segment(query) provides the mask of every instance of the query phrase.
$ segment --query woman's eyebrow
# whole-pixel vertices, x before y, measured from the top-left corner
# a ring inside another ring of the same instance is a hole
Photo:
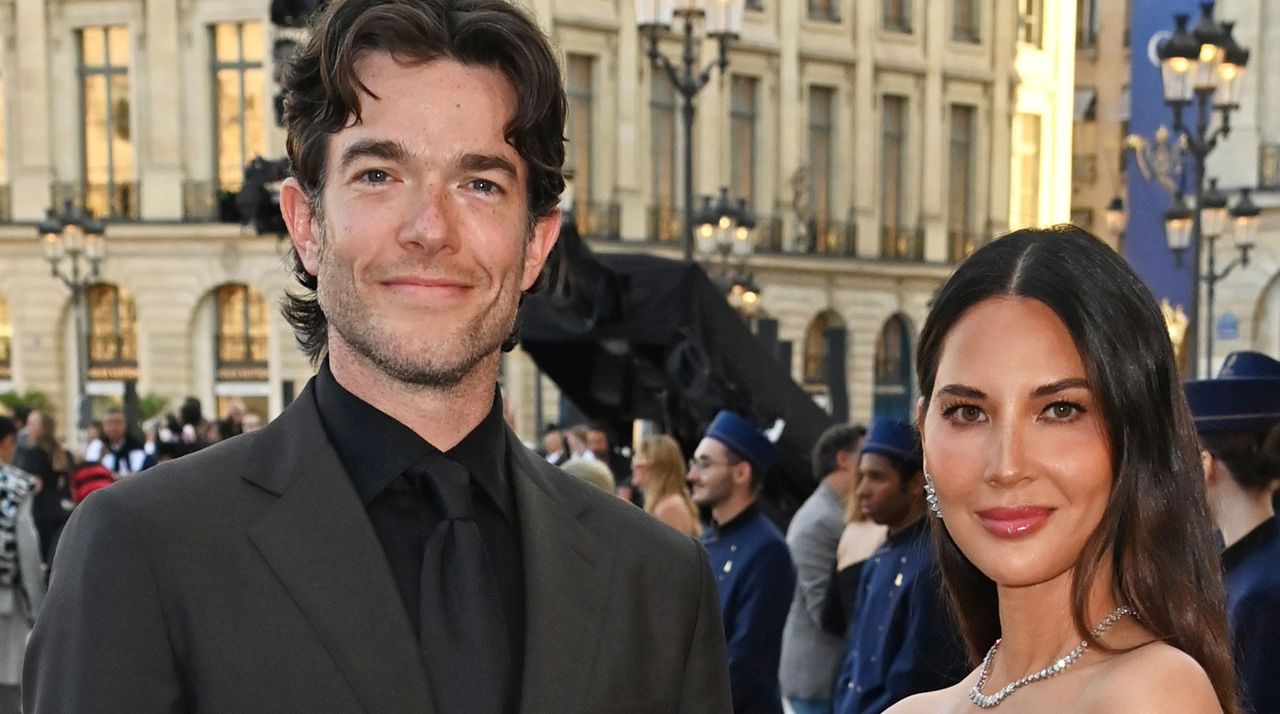
[[[1061,392],[1069,389],[1078,388],[1089,389],[1089,384],[1087,380],[1082,378],[1068,378],[1037,387],[1032,393],[1032,397],[1038,398],[1047,396]]]

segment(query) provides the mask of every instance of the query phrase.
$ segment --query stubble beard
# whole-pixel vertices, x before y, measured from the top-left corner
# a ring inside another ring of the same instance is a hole
[[[514,330],[519,306],[519,285],[522,275],[527,241],[522,241],[514,270],[503,278],[503,283],[493,301],[468,317],[464,324],[449,326],[443,334],[427,336],[438,349],[423,349],[421,342],[379,319],[374,310],[361,297],[348,270],[337,262],[336,251],[323,239],[328,227],[322,219],[320,237],[320,279],[317,292],[330,328],[355,355],[370,364],[389,379],[419,388],[447,391],[460,385],[488,358],[496,354]]]

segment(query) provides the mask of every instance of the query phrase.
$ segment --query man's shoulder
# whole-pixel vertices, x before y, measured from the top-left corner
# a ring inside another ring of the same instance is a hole
[[[798,535],[809,535],[817,529],[835,530],[838,536],[844,525],[844,514],[838,499],[833,499],[828,489],[820,484],[797,510],[787,531],[787,538],[791,539]]]

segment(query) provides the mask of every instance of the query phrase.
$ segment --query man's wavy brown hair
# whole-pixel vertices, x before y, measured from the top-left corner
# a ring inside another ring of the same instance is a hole
[[[321,201],[331,135],[361,120],[361,94],[374,96],[356,75],[356,62],[368,52],[385,52],[404,63],[425,63],[441,59],[495,69],[506,77],[516,93],[516,111],[505,127],[506,138],[527,164],[527,188],[530,224],[554,213],[564,186],[563,168],[566,103],[559,65],[549,43],[537,24],[524,12],[506,0],[334,0],[314,19],[312,37],[289,61],[282,80],[287,148],[292,170],[317,218],[324,216]],[[281,310],[295,332],[300,348],[316,363],[325,355],[328,321],[316,299],[317,278],[306,271],[298,254],[292,251],[293,274],[305,291],[285,296]]]

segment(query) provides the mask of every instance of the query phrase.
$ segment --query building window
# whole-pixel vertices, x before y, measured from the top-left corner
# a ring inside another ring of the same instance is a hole
[[[263,67],[264,41],[262,24],[258,22],[232,22],[214,25],[210,29],[214,49],[212,67],[214,93],[216,166],[217,188],[222,191],[236,192],[241,189],[244,168],[251,159],[267,154],[267,117],[266,80]]]
[[[967,257],[977,246],[977,237],[973,232],[973,186],[975,178],[976,107],[954,103],[950,108],[950,138],[948,188],[949,194],[948,214],[947,218],[951,259],[957,261]]]
[[[97,380],[136,380],[138,371],[137,349],[136,307],[132,298],[122,289],[112,284],[101,283],[90,286],[87,293],[89,309],[89,378]]]
[[[882,28],[888,32],[912,33],[911,14],[911,5],[914,0],[882,0]]]
[[[1044,0],[1018,0],[1019,18],[1019,41],[1039,47],[1043,45]]]
[[[259,292],[243,284],[229,284],[218,287],[215,293],[217,332],[216,336],[217,376],[218,381],[266,381],[268,377],[268,311],[266,301]]]
[[[79,33],[79,75],[81,87],[82,124],[83,202],[86,211],[95,216],[115,218],[136,218],[138,209],[135,149],[131,127],[131,104],[129,71],[130,49],[128,30],[125,26],[85,27]]]
[[[807,13],[808,19],[813,20],[832,22],[839,22],[839,0],[807,0]]]
[[[806,331],[804,346],[803,379],[807,384],[822,384],[826,382],[826,368],[828,348],[827,330],[834,328],[844,328],[844,321],[834,310],[825,310],[814,317]]]
[[[907,98],[885,94],[882,103],[883,109],[881,151],[881,200],[882,252],[885,257],[902,258],[912,254],[912,232],[906,225],[906,188],[908,172],[906,164],[907,118]]]
[[[1041,128],[1041,119],[1038,114],[1020,113],[1015,116],[1013,136],[1012,197],[1011,228],[1017,228],[1037,225],[1039,221],[1039,195]]]
[[[1081,50],[1092,49],[1096,47],[1099,28],[1098,0],[1078,0],[1077,4],[1076,33],[1076,49]]]
[[[758,95],[759,79],[751,77],[733,74],[730,91],[730,135],[731,155],[730,178],[730,195],[732,199],[745,199],[748,206],[754,205],[755,193],[755,166],[757,154],[756,147],[758,139]]]
[[[594,74],[595,58],[587,55],[569,54],[566,67],[566,89],[568,104],[566,131],[568,142],[564,170],[572,176],[575,208],[581,220],[585,209],[590,209],[593,160],[593,128]]]
[[[12,318],[8,302],[0,296],[0,381],[9,381],[12,377],[12,345],[13,331]]]
[[[764,0],[747,0],[745,4],[745,9],[755,11],[764,11],[765,9]]]
[[[981,39],[980,26],[981,0],[954,0],[952,4],[952,37],[953,41],[965,43],[979,43]]]
[[[911,388],[911,346],[910,333],[905,318],[895,314],[886,321],[877,339],[875,371],[874,404],[873,409],[875,417],[892,417],[909,419]]]
[[[677,125],[676,96],[674,88],[667,78],[655,73],[651,80],[650,107],[651,124],[650,129],[651,192],[652,208],[650,235],[661,241],[678,240],[682,227],[682,216],[680,212],[682,178],[678,167],[682,166],[678,158],[681,148]]]
[[[811,183],[811,216],[824,223],[834,215],[832,204],[835,193],[835,150],[833,132],[835,121],[835,102],[836,92],[834,88],[815,86],[809,90],[809,160]]]

